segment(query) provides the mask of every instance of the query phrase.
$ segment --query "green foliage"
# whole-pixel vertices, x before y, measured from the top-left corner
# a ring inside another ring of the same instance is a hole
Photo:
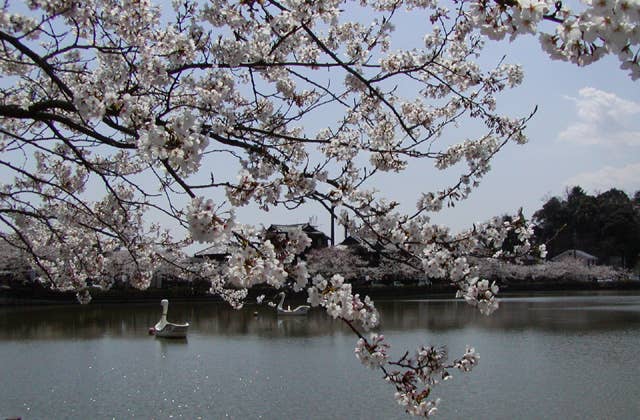
[[[640,214],[638,202],[640,191],[636,192],[632,201],[623,190],[611,189],[595,196],[589,195],[581,188],[576,186],[569,190],[565,199],[555,197],[551,198],[533,216],[537,225],[536,236],[538,243],[546,243],[550,258],[568,249],[579,249],[597,256],[601,263],[633,267],[638,260],[640,249]]]

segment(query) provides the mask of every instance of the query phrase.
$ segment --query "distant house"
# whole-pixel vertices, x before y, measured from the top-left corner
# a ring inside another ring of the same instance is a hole
[[[327,235],[320,231],[309,223],[303,223],[301,224],[273,224],[265,231],[265,239],[269,239],[277,247],[279,243],[287,239],[289,234],[299,229],[300,229],[311,239],[311,243],[306,251],[313,249],[325,248],[328,247],[330,239]]]
[[[378,266],[383,257],[394,256],[400,258],[408,258],[410,255],[404,250],[399,248],[393,244],[388,244],[384,245],[377,241],[374,242],[366,240],[359,236],[354,235],[350,235],[341,242],[337,247],[340,248],[349,249],[356,254],[368,260],[371,266]]]
[[[356,250],[362,250],[364,251],[372,249],[363,239],[357,236],[350,235],[344,239],[341,243],[337,245],[338,247],[355,249]]]
[[[202,259],[207,259],[217,261],[226,261],[229,256],[235,251],[239,249],[239,245],[235,244],[217,244],[209,247],[195,253],[193,258],[197,260]]]
[[[272,225],[265,231],[264,239],[268,239],[273,243],[277,250],[286,239],[291,232],[300,229],[311,239],[311,243],[307,250],[327,247],[329,242],[329,237],[308,223],[302,224],[278,225]],[[220,262],[224,262],[235,252],[240,249],[240,245],[233,243],[229,244],[222,244],[214,245],[199,251],[192,256],[195,261],[207,259]]]
[[[376,265],[379,261],[380,252],[379,247],[370,244],[359,236],[349,235],[342,242],[335,247],[341,249],[348,249],[355,254],[369,261],[371,264]]]
[[[597,264],[598,258],[592,255],[580,250],[573,249],[569,249],[555,256],[550,260],[555,261],[561,261],[576,260],[582,263],[586,266],[591,266]]]

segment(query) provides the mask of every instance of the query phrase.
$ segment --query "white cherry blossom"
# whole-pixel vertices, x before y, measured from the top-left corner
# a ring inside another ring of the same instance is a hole
[[[234,208],[254,203],[265,212],[274,208],[295,209],[311,201],[340,215],[338,220],[392,262],[405,263],[433,278],[446,279],[459,289],[458,295],[487,314],[498,308],[496,283],[480,278],[471,256],[518,261],[527,253],[544,258],[547,249],[531,244],[532,228],[521,214],[476,225],[458,234],[431,222],[431,216],[469,197],[491,168],[492,158],[508,144],[526,144],[525,125],[533,115],[506,115],[498,111],[500,94],[523,83],[523,68],[507,62],[484,66],[482,56],[485,42],[535,33],[549,57],[585,66],[611,54],[632,79],[639,79],[640,3],[635,0],[584,0],[575,9],[551,0],[494,1],[396,0],[175,1],[170,5],[149,0],[70,1],[66,0],[6,0],[0,8],[0,72],[5,82],[0,89],[0,164],[6,174],[0,186],[0,238],[28,255],[40,281],[54,289],[76,292],[79,302],[88,303],[92,285],[107,288],[120,281],[145,289],[160,268],[188,281],[207,280],[210,292],[241,308],[250,287],[261,285],[307,292],[309,303],[350,326],[359,339],[355,354],[365,365],[380,369],[395,389],[395,399],[410,414],[427,417],[436,414],[439,400],[430,396],[432,388],[449,376],[448,369],[470,370],[479,361],[472,347],[460,359],[449,364],[445,350],[429,345],[394,361],[380,333],[365,338],[362,332],[379,327],[379,315],[371,298],[359,296],[341,275],[312,277],[302,256],[311,240],[300,230],[279,241],[268,237],[263,228],[242,224]],[[449,184],[437,189],[426,183],[411,214],[399,213],[401,206],[373,189],[380,172],[400,173],[417,161],[454,174]],[[411,48],[403,48],[395,31],[404,12],[421,16],[425,26],[412,28],[416,39]],[[225,250],[226,260],[193,262],[183,249],[197,242]],[[473,135],[450,142],[455,124],[466,119],[474,120],[479,129]],[[160,215],[173,225],[160,227],[154,220]]]

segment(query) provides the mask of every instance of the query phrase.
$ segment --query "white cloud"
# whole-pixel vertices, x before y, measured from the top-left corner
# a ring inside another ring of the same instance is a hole
[[[640,163],[634,163],[620,168],[615,168],[610,166],[606,166],[599,170],[592,172],[585,172],[572,177],[563,184],[568,187],[578,185],[591,192],[601,191],[602,192],[614,188],[621,189],[631,194],[640,189]]]
[[[562,140],[585,145],[592,145],[599,144],[615,146],[640,146],[640,103],[623,99],[612,93],[606,92],[590,87],[580,89],[578,98],[566,97],[575,103],[578,119],[564,130],[559,133],[558,138]]]

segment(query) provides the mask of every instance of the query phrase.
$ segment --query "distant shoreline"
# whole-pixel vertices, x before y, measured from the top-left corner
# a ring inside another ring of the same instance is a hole
[[[93,294],[92,303],[103,304],[111,304],[141,303],[159,300],[165,298],[177,301],[222,301],[221,297],[185,288],[176,288],[139,290],[135,289],[119,290],[113,289]],[[592,281],[546,281],[537,279],[533,281],[518,281],[500,285],[501,293],[542,292],[563,292],[621,290],[640,290],[640,280]],[[401,286],[384,285],[370,286],[353,286],[354,291],[362,296],[367,295],[374,299],[396,298],[453,298],[455,293],[455,287],[449,284],[433,284],[424,286],[405,285]],[[77,303],[74,292],[58,292],[45,289],[33,289],[25,288],[0,289],[0,305],[40,305]],[[250,302],[263,293],[267,296],[276,295],[273,288],[257,287],[249,291],[248,301]],[[299,293],[295,298],[303,299],[303,293]]]

